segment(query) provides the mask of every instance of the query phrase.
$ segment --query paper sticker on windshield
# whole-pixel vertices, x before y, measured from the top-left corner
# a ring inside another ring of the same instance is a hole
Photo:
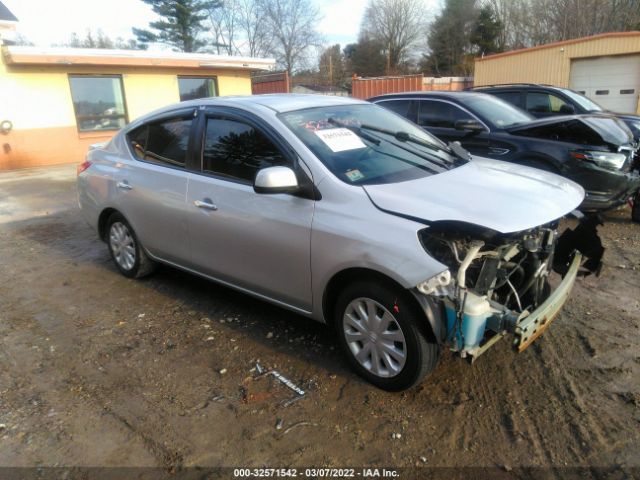
[[[345,174],[348,178],[350,181],[354,182],[364,178],[364,175],[357,169],[352,169],[347,171],[346,170]]]
[[[339,152],[363,148],[367,147],[358,136],[348,129],[344,128],[334,128],[332,129],[319,130],[314,132],[333,152]]]

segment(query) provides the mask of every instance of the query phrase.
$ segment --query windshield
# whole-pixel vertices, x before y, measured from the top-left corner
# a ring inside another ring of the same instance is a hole
[[[564,93],[575,102],[579,104],[581,107],[590,112],[598,112],[603,111],[602,107],[586,97],[578,93],[571,90],[563,90],[563,94]]]
[[[428,176],[446,171],[466,162],[457,156],[439,140],[398,115],[375,105],[358,104],[311,108],[281,114],[280,118],[335,176],[348,184],[365,185],[400,182]]]
[[[487,122],[498,128],[507,128],[515,125],[532,121],[535,118],[529,114],[494,96],[482,94],[478,94],[465,100],[464,104],[473,110]]]

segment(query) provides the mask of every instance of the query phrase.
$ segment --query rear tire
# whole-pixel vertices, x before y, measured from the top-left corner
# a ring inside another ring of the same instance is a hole
[[[119,271],[125,276],[129,278],[140,278],[153,272],[156,266],[155,262],[148,258],[133,229],[121,213],[115,212],[109,218],[107,222],[107,230],[106,239],[111,257]]]
[[[428,336],[428,325],[426,317],[410,298],[407,292],[394,286],[366,281],[359,281],[347,286],[338,297],[334,311],[335,325],[340,345],[353,369],[362,377],[379,388],[390,391],[401,391],[417,384],[436,367],[440,353],[440,346]]]

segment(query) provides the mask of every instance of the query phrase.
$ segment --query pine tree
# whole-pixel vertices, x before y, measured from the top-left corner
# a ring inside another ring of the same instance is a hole
[[[207,28],[202,24],[208,17],[208,12],[223,5],[220,0],[142,0],[151,6],[153,11],[162,18],[149,24],[150,30],[133,28],[133,32],[141,44],[147,45],[151,43],[162,43],[170,46],[179,51],[188,52],[196,52],[207,44],[200,36]]]

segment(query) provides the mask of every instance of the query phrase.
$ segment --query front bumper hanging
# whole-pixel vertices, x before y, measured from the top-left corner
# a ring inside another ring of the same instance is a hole
[[[520,353],[524,350],[544,332],[551,324],[567,300],[574,284],[580,268],[582,258],[582,254],[576,251],[572,261],[563,279],[559,285],[542,304],[529,315],[521,319],[516,323],[514,333],[514,346]]]

